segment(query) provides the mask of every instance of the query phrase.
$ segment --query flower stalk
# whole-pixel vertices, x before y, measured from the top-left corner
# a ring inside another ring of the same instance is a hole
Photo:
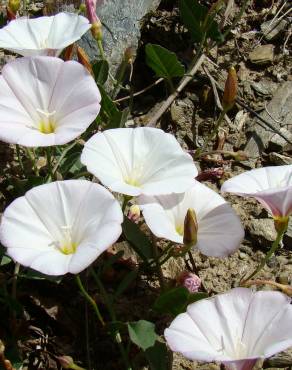
[[[105,326],[105,322],[102,316],[96,303],[93,298],[89,295],[84,286],[79,275],[78,274],[75,276],[76,282],[81,292],[85,298],[92,307],[98,319],[103,327]]]

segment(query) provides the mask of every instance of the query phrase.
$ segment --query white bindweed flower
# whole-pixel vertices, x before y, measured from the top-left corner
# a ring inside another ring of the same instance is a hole
[[[143,196],[139,197],[139,204],[141,208],[146,222],[152,233],[158,237],[165,238],[177,243],[183,243],[184,235],[184,223],[188,209],[194,210],[197,224],[197,239],[195,244],[202,253],[208,256],[223,257],[232,253],[239,247],[240,243],[244,236],[243,228],[240,222],[239,218],[229,204],[218,194],[206,186],[194,180],[193,181],[193,186],[183,194],[173,194],[153,197]]]
[[[224,192],[230,192],[241,196],[254,197],[270,212],[274,218],[278,218],[289,217],[292,213],[292,165],[284,165],[282,166],[264,167],[245,172],[226,181],[223,185],[221,189]]]
[[[90,265],[95,259],[118,239],[122,231],[121,226],[123,215],[119,204],[108,190],[100,185],[84,180],[68,180],[54,182],[33,188],[23,196],[13,201],[6,209],[3,215],[0,230],[1,243],[7,248],[7,254],[19,263],[48,275],[62,275],[68,273],[78,273]]]
[[[58,56],[65,47],[80,39],[83,34],[89,30],[91,26],[85,17],[72,13],[67,13],[63,12],[53,16],[46,16],[32,19],[26,18],[19,18],[10,22],[7,26],[3,27],[0,31],[0,47],[6,49],[24,56],[35,56],[39,55],[48,56]]]
[[[158,128],[124,128],[107,130],[102,133],[98,133],[91,137],[84,147],[81,158],[81,162],[87,166],[88,171],[95,175],[102,183],[113,191],[132,196],[136,196],[141,194],[154,195],[160,194],[179,193],[184,191],[191,186],[194,178],[197,174],[197,170],[190,155],[184,152],[177,141],[174,136],[166,133]]]
[[[280,292],[270,291],[263,291],[255,292],[246,288],[235,288],[228,292],[188,305],[186,313],[179,314],[165,331],[165,338],[172,351],[178,352],[188,359],[209,362],[215,361],[224,363],[228,370],[252,370],[258,358],[267,358],[292,346],[292,306],[288,297]]]
[[[67,143],[82,134],[95,119],[100,109],[100,94],[93,78],[82,65],[74,61],[65,62],[58,58],[50,57],[23,57],[15,60],[5,65],[0,78],[0,140],[10,143],[31,147],[59,145]]]

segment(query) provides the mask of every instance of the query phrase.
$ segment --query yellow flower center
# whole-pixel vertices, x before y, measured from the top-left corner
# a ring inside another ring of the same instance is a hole
[[[184,225],[179,224],[177,225],[176,226],[176,231],[179,235],[183,236],[184,232]]]
[[[50,112],[45,111],[40,109],[37,109],[37,111],[41,117],[41,118],[38,125],[38,129],[41,133],[46,134],[50,134],[55,132],[56,128],[56,122],[54,118],[56,111]]]
[[[68,243],[63,245],[59,248],[62,253],[66,255],[73,254],[76,252],[77,248],[78,245],[75,243]]]

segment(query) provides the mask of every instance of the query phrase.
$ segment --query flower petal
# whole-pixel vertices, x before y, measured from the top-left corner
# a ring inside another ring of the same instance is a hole
[[[67,143],[77,137],[86,130],[88,126],[92,123],[99,112],[100,106],[100,94],[94,80],[82,65],[74,61],[64,62],[60,59],[51,57],[36,57],[32,58],[21,58],[7,64],[3,69],[0,79],[1,94],[0,99],[0,139],[7,142],[36,147],[41,146],[59,145]],[[51,118],[53,123],[53,132],[43,132],[41,126]]]
[[[254,197],[260,201],[263,205],[266,208],[271,212],[273,216],[289,216],[292,212],[292,165],[285,165],[283,166],[277,166],[260,168],[245,172],[226,181],[223,185],[221,189],[224,192],[230,192],[238,195]]]
[[[188,154],[184,153],[180,146],[173,136],[165,133],[161,130],[152,128],[139,128],[133,129],[127,128],[110,130],[94,135],[85,145],[81,158],[81,162],[85,164],[90,172],[100,179],[100,181],[114,191],[133,196],[141,194],[165,194],[173,192],[177,193],[182,192],[191,186],[193,179],[196,175],[197,171],[192,159]]]
[[[123,217],[121,209],[118,203],[111,194],[103,187],[85,180],[67,180],[38,186],[27,192],[24,196],[17,199],[5,210],[0,227],[0,237],[2,244],[8,248],[7,254],[20,263],[46,274],[53,275],[64,274],[68,272],[77,273],[84,269],[100,255],[107,248],[116,241],[121,233],[121,225]],[[69,252],[64,253],[61,246],[69,242]]]
[[[174,319],[169,328],[164,331],[167,342],[172,350],[179,352],[191,360],[208,361],[219,361],[225,364],[228,370],[251,370],[257,359],[270,356],[287,348],[292,345],[291,329],[292,323],[291,317],[292,309],[289,298],[278,292],[257,292],[244,288],[235,288],[228,292],[189,305],[186,312]]]
[[[144,196],[139,197],[139,202],[146,222],[151,231],[158,237],[163,237],[178,243],[183,243],[184,220],[188,209],[192,209],[195,211],[198,224],[197,246],[202,253],[209,256],[222,257],[229,255],[239,247],[240,243],[244,236],[244,232],[239,219],[233,210],[220,195],[197,181],[193,181],[193,186],[183,194],[173,194],[162,196],[152,197]]]
[[[46,16],[32,19],[26,18],[19,18],[10,22],[7,26],[3,27],[0,31],[0,47],[25,56],[35,56],[39,55],[46,56],[46,55],[57,56],[61,53],[62,49],[81,38],[82,35],[90,29],[89,21],[85,17],[72,13],[63,12],[53,16],[48,17]]]

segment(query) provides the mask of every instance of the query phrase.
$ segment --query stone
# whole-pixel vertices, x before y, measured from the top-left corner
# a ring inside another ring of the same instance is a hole
[[[266,44],[268,45],[261,45],[257,47],[251,52],[249,54],[249,60],[254,64],[264,64],[271,63],[274,59],[274,45],[270,44]]]
[[[264,119],[277,130],[281,131],[285,130],[285,133],[292,143],[292,134],[291,130],[292,114],[291,105],[292,107],[292,81],[287,81],[280,86],[276,91],[272,99],[267,106],[266,110],[261,113],[261,117]],[[250,157],[256,160],[261,154],[264,151],[270,146],[272,138],[273,138],[272,146],[276,144],[277,150],[288,150],[292,147],[285,139],[278,141],[279,135],[256,118],[251,123],[250,136],[244,150],[248,155]],[[276,151],[271,148],[273,152]]]
[[[269,159],[272,164],[281,165],[291,165],[292,163],[292,157],[290,156],[286,156],[276,152],[272,152],[270,153],[269,154]]]
[[[277,38],[283,32],[287,26],[288,22],[284,19],[280,19],[282,20],[270,20],[265,22],[261,24],[261,30],[263,33],[264,38],[268,41],[270,41]]]
[[[291,250],[292,240],[292,217],[289,218],[288,228],[283,238],[283,242],[284,246]],[[291,262],[292,264],[292,261]]]
[[[156,9],[160,2],[160,0],[138,0],[134,1],[130,0],[102,0],[98,2],[97,9],[97,14],[103,24],[103,45],[106,56],[112,69],[112,73],[114,74],[121,62],[123,58],[125,50],[130,46],[135,51],[138,46],[138,42],[140,38],[140,27],[142,18],[151,11]],[[99,56],[97,45],[90,32],[88,32],[80,43],[80,44],[85,50],[91,61],[96,60]]]
[[[261,219],[251,219],[247,226],[247,229],[251,237],[254,241],[256,243],[261,246],[266,248],[270,248],[271,244],[276,238],[276,233],[274,225],[274,222],[272,218],[265,218]]]

